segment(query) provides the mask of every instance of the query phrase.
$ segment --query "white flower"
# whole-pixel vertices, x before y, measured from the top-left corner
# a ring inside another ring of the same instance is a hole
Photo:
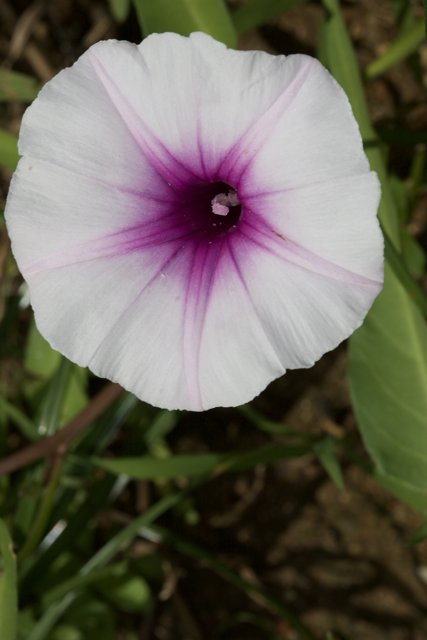
[[[358,128],[345,94],[319,62],[305,55],[280,56],[231,50],[198,32],[187,38],[173,34],[151,35],[138,46],[126,42],[108,41],[95,44],[69,69],[63,71],[47,84],[23,118],[19,147],[22,157],[10,188],[6,216],[17,262],[29,286],[38,327],[51,344],[73,361],[115,381],[144,400],[161,407],[198,410],[247,402],[287,369],[308,366],[351,334],[361,323],[382,285],[383,267],[382,239],[376,217],[380,186],[365,157]]]

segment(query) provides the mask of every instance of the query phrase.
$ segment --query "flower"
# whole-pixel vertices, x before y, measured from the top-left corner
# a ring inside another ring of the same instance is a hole
[[[75,64],[50,80],[24,115],[19,142],[21,159],[11,185],[6,213],[14,254],[28,284],[38,327],[52,346],[80,365],[117,382],[147,402],[161,407],[200,410],[216,406],[233,406],[248,401],[289,368],[308,367],[357,329],[381,288],[383,272],[382,239],[376,217],[379,194],[378,178],[369,169],[357,125],[344,92],[319,62],[305,55],[280,56],[230,50],[206,35],[196,33],[187,38],[174,34],[150,35],[138,46],[127,42],[105,41],[93,45]]]

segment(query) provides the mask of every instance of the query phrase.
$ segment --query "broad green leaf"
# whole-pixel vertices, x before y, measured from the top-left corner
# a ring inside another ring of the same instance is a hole
[[[120,23],[124,22],[127,18],[129,14],[131,4],[131,0],[109,0],[109,4],[111,13],[113,17],[116,21]]]
[[[231,14],[236,28],[239,33],[253,29],[274,19],[286,11],[294,6],[305,3],[308,0],[252,0],[240,6]]]
[[[37,80],[34,78],[25,74],[0,68],[0,102],[12,101],[31,102],[37,95],[41,87]]]
[[[17,137],[13,134],[4,130],[0,130],[0,165],[6,168],[11,171],[14,171],[19,160],[19,156],[17,148]]]
[[[195,31],[200,31],[208,34],[230,47],[237,47],[237,38],[234,26],[224,0],[172,0],[133,0],[138,19],[144,36],[154,33],[173,32],[186,36]]]
[[[349,353],[349,381],[354,409],[367,448],[384,483],[388,481],[390,488],[416,508],[420,507],[420,501],[414,498],[427,484],[427,331],[422,315],[405,288],[396,274],[396,260],[393,269],[386,263],[384,289],[374,304],[363,325],[351,338]],[[333,74],[346,91],[365,140],[371,140],[373,135],[355,54],[342,17],[337,0],[323,0],[328,14],[322,33],[321,42],[322,54]],[[379,214],[387,239],[386,246],[388,259],[400,250],[401,239],[399,217],[380,150],[372,146],[367,152],[371,165],[381,180],[382,194]],[[398,493],[397,486],[403,485],[411,490]]]
[[[0,636],[1,640],[15,640],[17,628],[17,608],[16,561],[11,540],[5,523],[0,518]]]
[[[395,40],[385,53],[367,67],[366,74],[368,78],[373,78],[383,73],[393,66],[418,50],[425,38],[425,24],[423,20],[419,20],[408,30],[403,32],[401,36]]]
[[[355,412],[363,433],[365,443],[380,473],[385,476],[389,475],[408,484],[418,491],[427,489],[427,337],[425,321],[420,312],[410,300],[404,288],[394,278],[390,269],[386,264],[386,273],[389,283],[377,299],[362,328],[358,330],[352,339],[350,347],[350,383]]]

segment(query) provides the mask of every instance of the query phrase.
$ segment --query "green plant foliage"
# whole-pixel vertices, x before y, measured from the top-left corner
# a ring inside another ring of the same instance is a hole
[[[399,38],[388,48],[386,52],[368,66],[366,70],[366,74],[368,78],[373,78],[383,73],[393,66],[418,50],[425,37],[425,24],[423,20],[419,20],[409,30],[405,30]]]
[[[179,476],[190,477],[208,474],[247,470],[259,464],[272,463],[290,457],[297,457],[311,451],[309,445],[281,445],[275,444],[265,446],[259,449],[238,453],[232,452],[224,454],[216,453],[172,456],[165,459],[159,459],[148,456],[143,456],[135,458],[120,458],[115,460],[99,459],[93,459],[94,464],[115,474],[122,474],[135,479],[148,480],[174,478]]]
[[[17,614],[17,595],[16,572],[16,562],[11,539],[7,528],[4,522],[0,518],[0,636],[1,640],[15,640],[16,636]]]
[[[16,136],[9,132],[0,129],[0,165],[11,171],[14,171],[18,162],[19,158],[17,147],[17,140]]]
[[[14,101],[25,102],[31,102],[37,95],[41,87],[37,80],[34,78],[25,74],[0,68],[0,102]]]
[[[224,0],[176,0],[172,3],[168,0],[133,0],[140,25],[145,36],[151,33],[174,32],[186,36],[195,31],[200,31],[208,34],[230,47],[236,47],[237,42],[235,30]]]
[[[53,349],[41,335],[33,322],[31,326],[27,343],[24,362],[28,375],[25,385],[26,396],[38,407],[38,434],[43,435],[48,435],[52,433],[78,413],[87,403],[86,385],[88,374],[87,369],[83,369],[71,363]]]
[[[308,0],[250,0],[249,2],[240,6],[234,11],[232,15],[235,26],[238,32],[244,32],[257,27],[274,19],[292,7],[306,2]]]
[[[313,450],[317,455],[323,467],[334,483],[339,490],[344,491],[345,489],[345,484],[340,465],[337,456],[337,444],[333,438],[329,437],[320,441],[313,446]]]
[[[109,4],[111,13],[113,17],[116,21],[120,23],[124,22],[127,18],[129,14],[131,5],[131,0],[109,0]]]
[[[427,486],[427,396],[425,392],[427,381],[427,329],[420,311],[390,266],[386,264],[384,289],[374,304],[363,326],[355,333],[350,342],[349,379],[354,409],[367,447],[376,465],[379,476],[397,493],[401,483],[400,496],[417,508],[427,508],[427,498],[420,500],[422,490]],[[333,73],[347,93],[365,139],[371,139],[373,135],[355,55],[342,18],[337,0],[323,0],[328,13],[322,33],[321,47],[322,55]],[[383,226],[395,251],[400,251],[399,216],[390,187],[380,151],[374,147],[367,152],[372,168],[377,171],[382,186],[382,198],[379,213]]]

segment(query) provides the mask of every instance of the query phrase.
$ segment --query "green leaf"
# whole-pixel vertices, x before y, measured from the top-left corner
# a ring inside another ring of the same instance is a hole
[[[4,521],[0,519],[0,636],[1,640],[15,640],[17,628],[17,609],[16,562],[11,539]]]
[[[397,252],[388,236],[384,232],[385,252],[385,258],[387,263],[392,270],[395,277],[398,280],[405,290],[408,297],[415,303],[422,314],[427,318],[427,296],[425,293],[414,280],[408,271],[403,257]]]
[[[108,602],[121,611],[141,614],[148,609],[151,603],[151,591],[149,586],[145,579],[140,576],[134,574],[125,562],[115,566],[114,571],[112,571],[97,583],[96,590],[101,593]]]
[[[421,278],[425,272],[426,262],[426,254],[425,252],[415,237],[410,234],[406,228],[403,228],[401,232],[402,257],[407,269],[412,276],[416,278]],[[424,298],[427,305],[427,298],[424,294]]]
[[[70,362],[53,349],[42,336],[33,322],[30,328],[24,358],[25,367],[31,377],[26,383],[25,387],[27,395],[39,409],[38,421],[40,434],[49,435],[77,414],[87,403],[86,385],[88,376],[87,371]],[[41,392],[43,396],[42,399],[38,398]]]
[[[320,33],[319,49],[322,61],[327,66],[346,93],[352,106],[353,112],[358,122],[363,140],[369,143],[366,153],[370,162],[372,169],[377,172],[382,188],[382,196],[378,214],[385,230],[393,243],[398,247],[400,236],[399,221],[393,195],[388,187],[388,179],[377,137],[371,123],[358,64],[352,44],[339,8],[339,0],[322,0],[328,13]]]
[[[236,28],[239,33],[253,29],[274,19],[292,7],[304,3],[308,0],[251,0],[239,7],[233,12],[232,17]]]
[[[239,407],[238,408],[239,412],[259,429],[271,434],[295,434],[295,432],[290,429],[286,425],[270,420],[262,415],[260,414],[249,405],[244,405]]]
[[[52,376],[59,365],[61,360],[61,355],[51,347],[47,341],[42,336],[38,330],[33,319],[30,327],[28,335],[24,358],[24,368],[32,374],[43,383],[44,381]],[[37,386],[40,388],[40,381]]]
[[[132,541],[142,527],[150,525],[154,521],[170,509],[176,506],[188,493],[187,489],[165,497],[145,511],[145,513],[135,519],[126,527],[120,531],[113,537],[90,558],[79,572],[80,576],[88,575],[93,571],[106,565],[112,557]],[[34,627],[26,640],[47,640],[52,629],[60,619],[75,601],[79,592],[78,591],[70,591],[64,598],[47,609],[41,618]]]
[[[410,539],[409,544],[412,546],[416,545],[423,541],[427,538],[427,519],[425,518],[420,526]]]
[[[126,20],[129,14],[131,4],[131,0],[109,0],[109,4],[111,13],[116,22],[122,23]]]
[[[208,34],[230,47],[235,48],[237,44],[237,38],[234,26],[224,0],[174,0],[172,4],[171,0],[133,0],[138,19],[144,36],[154,33],[173,32],[186,36],[195,31],[200,31]]]
[[[158,413],[153,422],[147,430],[145,434],[145,440],[148,448],[150,448],[156,445],[159,441],[163,440],[168,433],[175,427],[179,419],[180,415],[178,411],[173,411],[163,410]]]
[[[116,474],[122,474],[135,479],[143,480],[170,479],[183,476],[192,477],[215,472],[220,473],[236,471],[241,471],[252,468],[259,464],[269,464],[285,458],[301,456],[311,451],[311,445],[284,445],[274,444],[262,447],[258,449],[240,452],[181,455],[172,456],[165,459],[160,459],[149,456],[122,458],[110,460],[97,458],[92,459],[94,464],[106,470]]]
[[[386,273],[389,283],[377,299],[363,326],[353,336],[350,346],[349,378],[355,413],[362,431],[367,448],[375,462],[379,473],[383,476],[390,476],[405,483],[418,491],[423,491],[427,485],[427,334],[424,320],[419,310],[410,300],[404,288],[392,276],[390,268],[386,265]]]
[[[384,289],[374,304],[363,325],[350,339],[348,374],[353,405],[365,444],[375,463],[378,474],[396,494],[417,508],[421,506],[420,495],[427,483],[427,330],[421,313],[409,295],[411,278],[405,280],[408,286],[402,286],[406,269],[401,270],[400,278],[397,274],[401,266],[395,258],[399,252],[401,239],[399,217],[380,150],[373,146],[366,151],[372,166],[381,180],[382,194],[379,214],[386,236],[386,261]],[[322,30],[321,45],[322,55],[336,78],[347,92],[364,139],[369,140],[374,138],[355,54],[342,17],[337,0],[322,0],[329,14]],[[425,304],[420,296],[420,305]]]
[[[169,479],[183,476],[188,477],[201,475],[212,471],[218,464],[224,460],[225,456],[222,454],[210,454],[184,455],[178,455],[163,459],[159,459],[148,456],[123,458],[111,460],[99,459],[93,459],[93,462],[99,467],[118,475],[122,474],[132,478],[142,480]]]
[[[340,465],[336,455],[336,443],[334,439],[329,436],[313,445],[313,450],[317,455],[322,465],[327,473],[339,490],[345,491],[345,485]]]
[[[17,426],[23,435],[30,440],[38,440],[38,434],[36,426],[19,408],[2,397],[0,397],[0,414],[6,417]]]
[[[19,158],[17,147],[17,137],[13,134],[4,130],[0,130],[0,165],[6,168],[11,171],[14,171],[18,162]]]
[[[61,356],[59,365],[49,381],[48,387],[41,404],[41,409],[39,419],[39,433],[46,435],[50,435],[71,419],[81,410],[86,406],[88,399],[85,391],[85,387],[87,380],[87,370],[82,369],[65,358]]]
[[[31,102],[37,95],[41,87],[37,80],[34,78],[25,74],[0,68],[0,102],[12,101]]]
[[[403,32],[401,36],[395,40],[385,53],[367,67],[366,74],[368,78],[373,78],[383,73],[393,66],[418,50],[425,38],[425,25],[423,20],[419,20],[408,30]]]

